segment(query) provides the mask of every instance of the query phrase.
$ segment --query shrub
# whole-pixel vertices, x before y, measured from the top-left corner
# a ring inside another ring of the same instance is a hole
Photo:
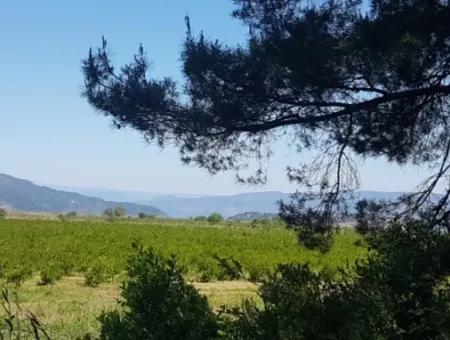
[[[86,287],[87,286],[92,287],[98,287],[100,283],[104,282],[105,278],[105,276],[103,268],[99,265],[94,265],[86,270],[84,274]]]
[[[112,208],[108,208],[104,210],[103,215],[107,217],[115,216],[114,215],[114,210]]]
[[[220,280],[236,280],[240,279],[244,277],[243,267],[241,263],[237,260],[232,257],[228,259],[227,258],[223,258],[215,254],[213,258],[217,260],[220,271],[218,278]]]
[[[40,284],[43,285],[51,285],[53,284],[61,278],[63,274],[63,271],[60,266],[58,266],[54,264],[50,264],[45,267],[45,268],[41,270],[40,275]]]
[[[138,217],[141,219],[152,219],[156,218],[156,216],[152,214],[149,214],[141,212],[142,213],[139,213]]]
[[[6,209],[0,207],[0,219],[6,218],[7,214],[7,213]]]
[[[387,230],[371,237],[368,241],[373,250],[368,259],[355,265],[354,272],[341,271],[340,279],[326,273],[315,273],[306,265],[293,264],[280,266],[278,272],[270,277],[261,287],[260,294],[265,307],[259,310],[254,303],[245,302],[241,309],[229,312],[232,316],[227,319],[233,324],[227,326],[228,337],[234,339],[442,339],[446,338],[450,330],[450,289],[448,281],[450,254],[450,236],[433,231],[425,224],[413,223],[405,226],[394,226]]]
[[[113,211],[114,215],[114,216],[118,217],[122,217],[125,216],[126,212],[124,208],[120,206],[116,207],[115,207]]]
[[[5,275],[7,284],[8,283],[12,283],[18,286],[22,284],[28,279],[32,277],[32,272],[30,268],[26,266],[22,266],[24,267],[17,267],[12,270]]]
[[[78,215],[76,211],[71,211],[67,213],[66,216],[68,219],[72,219],[77,217]]]
[[[122,284],[123,310],[104,313],[101,317],[101,339],[214,339],[217,335],[217,322],[215,317],[208,305],[206,298],[200,295],[193,286],[187,284],[183,278],[181,270],[178,266],[175,258],[165,259],[150,250],[144,250],[140,245],[134,245],[135,255],[129,259],[127,267],[129,279]]]
[[[216,224],[224,221],[223,217],[220,214],[216,213],[213,213],[207,217],[207,221],[212,224]]]
[[[196,221],[204,221],[208,218],[206,216],[200,215],[198,216],[197,216],[193,219]]]

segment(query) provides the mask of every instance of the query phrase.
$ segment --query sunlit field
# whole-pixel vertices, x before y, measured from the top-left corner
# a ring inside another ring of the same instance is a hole
[[[308,263],[316,270],[324,269],[334,271],[339,267],[344,267],[365,255],[367,251],[361,244],[358,235],[351,230],[343,230],[335,235],[332,250],[324,254],[306,249],[298,245],[295,233],[277,224],[225,223],[213,225],[203,222],[183,220],[147,220],[127,219],[112,221],[93,219],[66,221],[34,219],[0,219],[0,259],[2,281],[17,294],[22,307],[33,312],[46,325],[49,332],[56,338],[75,338],[89,332],[96,333],[98,326],[97,318],[103,310],[115,308],[120,297],[120,283],[125,277],[124,271],[127,258],[132,251],[132,242],[138,242],[147,247],[151,247],[166,256],[175,255],[184,267],[186,278],[205,294],[215,309],[223,305],[236,306],[244,299],[258,299],[256,292],[259,281],[275,270],[278,264],[291,262]],[[242,265],[242,273],[238,279],[227,278],[217,258],[236,261]],[[54,277],[54,282],[43,282],[43,273]]]

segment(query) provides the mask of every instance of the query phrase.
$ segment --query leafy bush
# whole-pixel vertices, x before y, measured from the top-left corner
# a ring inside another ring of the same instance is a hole
[[[141,212],[140,212],[138,216],[141,219],[153,219],[157,217],[153,214],[149,214]]]
[[[6,217],[7,216],[7,212],[6,209],[0,207],[0,219],[2,219]]]
[[[114,216],[118,217],[122,217],[125,216],[126,212],[126,211],[123,207],[119,206],[117,207],[115,207],[113,211],[114,215]]]
[[[63,271],[60,266],[54,264],[50,264],[48,265],[40,271],[40,284],[43,285],[49,285],[53,284],[61,278],[63,274]]]
[[[17,267],[6,273],[5,278],[6,276],[6,282],[8,283],[12,283],[18,286],[22,284],[28,279],[32,277],[32,271],[29,267],[25,266],[21,267]]]
[[[86,270],[84,274],[86,287],[87,286],[92,287],[98,287],[100,283],[104,282],[105,278],[105,274],[103,268],[99,265],[94,265]]]
[[[209,307],[206,298],[200,295],[195,288],[184,281],[181,270],[178,266],[174,257],[164,259],[151,250],[145,250],[139,245],[134,244],[134,248],[136,252],[128,261],[127,270],[130,278],[122,284],[123,310],[104,313],[101,317],[101,339],[214,339],[217,335],[217,324],[216,319]]]
[[[243,279],[244,275],[243,267],[241,263],[232,257],[228,259],[227,258],[223,258],[217,255],[213,256],[217,260],[220,271],[218,278],[220,280],[234,280]]]
[[[265,307],[259,310],[254,303],[245,302],[240,310],[230,311],[232,323],[227,326],[228,337],[234,339],[445,339],[450,333],[450,288],[447,278],[450,271],[450,236],[431,231],[428,226],[418,223],[413,223],[405,226],[394,226],[387,230],[371,237],[368,241],[373,250],[367,260],[359,263],[354,268],[354,272],[342,271],[340,279],[326,273],[315,273],[306,265],[292,264],[280,266],[278,272],[267,280],[259,290]]]
[[[78,215],[76,211],[71,211],[67,213],[66,216],[68,219],[72,219],[77,217]]]
[[[107,217],[113,217],[114,215],[114,210],[112,208],[108,208],[104,210],[103,215]]]
[[[223,217],[220,214],[216,213],[213,213],[207,217],[207,221],[212,224],[216,224],[224,221]]]

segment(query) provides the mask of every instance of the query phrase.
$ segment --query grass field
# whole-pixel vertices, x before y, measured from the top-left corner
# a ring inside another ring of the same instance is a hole
[[[57,339],[72,339],[89,332],[96,332],[98,325],[97,316],[105,309],[115,308],[120,294],[119,286],[124,274],[126,260],[131,251],[132,242],[137,241],[166,255],[175,254],[186,269],[186,278],[207,296],[212,306],[216,308],[222,305],[238,305],[243,298],[256,298],[257,285],[248,280],[259,280],[281,263],[295,262],[302,263],[309,262],[314,269],[332,269],[352,263],[366,254],[366,249],[355,244],[360,238],[350,229],[336,234],[332,250],[325,254],[305,249],[298,245],[295,233],[278,226],[251,227],[245,223],[210,225],[203,222],[168,220],[150,220],[146,221],[130,220],[107,222],[100,220],[68,221],[44,220],[0,220],[0,262],[3,281],[18,277],[24,280],[21,286],[10,285],[19,294],[19,300],[23,307],[35,313]],[[218,281],[222,271],[214,255],[226,258],[234,258],[242,264],[245,275],[240,281]],[[52,285],[40,285],[39,272],[50,268],[59,268],[64,277]],[[98,268],[102,274],[102,283],[97,287],[86,287],[84,274],[93,268]]]

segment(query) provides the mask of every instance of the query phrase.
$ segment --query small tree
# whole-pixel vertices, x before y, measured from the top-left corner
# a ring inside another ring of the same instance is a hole
[[[223,216],[218,213],[212,213],[212,214],[208,216],[207,221],[212,224],[216,224],[224,221]]]
[[[67,213],[66,216],[68,219],[72,219],[77,217],[78,215],[76,211],[71,211]]]
[[[143,212],[139,213],[138,217],[141,219],[154,219],[155,217],[156,216],[152,214],[148,214],[146,213]]]
[[[114,208],[113,212],[115,217],[121,217],[125,216],[126,212],[126,210],[122,207],[120,206],[118,206]]]
[[[6,209],[0,207],[0,219],[2,219],[6,217],[7,216],[7,212]]]
[[[114,210],[111,208],[107,208],[106,210],[105,208],[103,215],[107,217],[114,217],[115,213],[114,215]]]
[[[100,112],[110,117],[118,128],[128,126],[142,133],[146,140],[156,142],[162,146],[173,143],[179,147],[182,161],[203,167],[213,174],[223,171],[235,170],[240,180],[252,183],[265,183],[268,166],[266,160],[270,157],[275,140],[284,136],[291,136],[287,143],[297,151],[311,150],[317,155],[316,159],[288,167],[288,180],[299,184],[299,194],[292,196],[292,202],[280,205],[281,216],[289,226],[300,230],[300,239],[310,245],[327,244],[327,239],[315,236],[316,232],[329,237],[340,216],[347,212],[346,194],[358,188],[360,182],[354,157],[381,157],[398,164],[419,164],[432,168],[434,172],[417,191],[401,200],[409,208],[397,210],[409,216],[417,216],[422,208],[435,201],[432,194],[443,184],[444,193],[429,216],[437,227],[450,229],[449,219],[450,185],[446,179],[450,173],[450,28],[450,7],[447,0],[372,0],[368,1],[234,0],[233,16],[244,23],[249,29],[248,41],[236,47],[192,32],[190,22],[186,17],[187,34],[181,57],[186,82],[181,87],[171,78],[155,79],[147,72],[150,64],[144,49],[140,47],[132,62],[124,67],[115,68],[108,54],[106,40],[96,52],[91,50],[83,64],[86,99]],[[242,179],[238,172],[250,163],[247,159],[257,159],[254,176]],[[308,200],[321,203],[312,211]]]

